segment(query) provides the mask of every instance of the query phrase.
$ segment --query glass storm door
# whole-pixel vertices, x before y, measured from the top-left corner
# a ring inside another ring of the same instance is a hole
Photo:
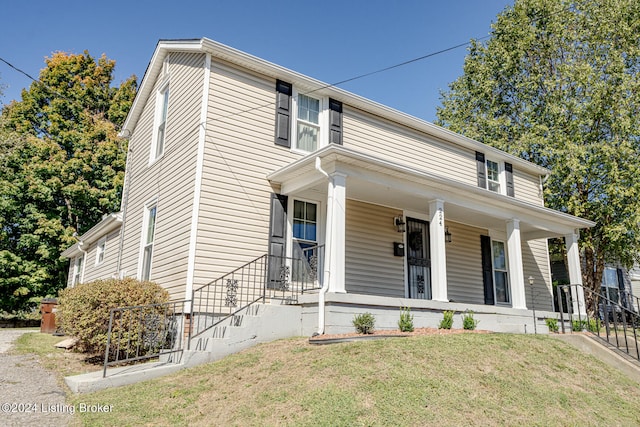
[[[430,266],[429,243],[428,222],[416,219],[407,218],[407,229],[406,233],[407,243],[407,257],[409,298],[424,299],[431,299]]]

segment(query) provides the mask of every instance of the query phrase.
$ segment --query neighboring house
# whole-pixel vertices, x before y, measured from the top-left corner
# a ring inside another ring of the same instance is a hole
[[[514,319],[506,330],[522,330],[522,316],[530,317],[528,308],[553,311],[551,276],[547,238],[565,237],[571,283],[582,283],[577,243],[579,229],[594,226],[593,222],[543,207],[542,185],[550,171],[448,130],[207,39],[159,41],[121,134],[130,139],[121,212],[105,219],[63,254],[71,259],[69,284],[101,277],[119,276],[153,280],[167,289],[173,299],[191,299],[192,291],[264,254],[311,259],[303,251],[322,252],[320,280],[328,286],[326,318],[327,332],[348,329],[354,312],[371,311],[382,316],[389,311],[396,320],[399,307],[410,306],[414,312],[471,309],[478,313],[498,313]],[[317,313],[317,293],[301,299],[310,314]],[[101,237],[106,237],[102,264],[93,262],[100,247]]]

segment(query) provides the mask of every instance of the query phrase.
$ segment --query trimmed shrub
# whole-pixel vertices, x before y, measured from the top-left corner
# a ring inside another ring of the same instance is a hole
[[[375,318],[372,314],[367,312],[367,313],[356,315],[353,320],[353,324],[357,332],[363,334],[372,334],[374,331]]]
[[[463,328],[466,330],[475,330],[476,327],[479,322],[478,320],[474,319],[473,315],[473,311],[466,311],[463,315]]]
[[[401,309],[400,318],[398,322],[398,326],[401,332],[410,332],[414,331],[414,327],[413,320],[414,316],[411,314],[409,306]]]
[[[572,320],[572,331],[577,332],[584,331],[586,330],[593,333],[598,333],[599,327],[596,319],[590,319],[588,320],[585,319],[581,320]]]
[[[98,280],[62,290],[59,296],[56,317],[57,322],[67,335],[72,336],[78,339],[76,347],[79,351],[92,354],[105,352],[106,346],[110,312],[113,308],[164,303],[169,300],[169,293],[154,282],[141,282],[131,278],[119,279]],[[124,332],[125,327],[133,331],[139,330],[140,319],[151,316],[159,317],[160,313],[163,309],[155,307],[143,316],[136,316],[124,319],[113,325],[113,335],[120,336],[121,343],[137,339],[139,334],[135,332],[128,334]],[[157,313],[151,313],[154,309]]]
[[[443,314],[443,318],[440,322],[439,327],[439,329],[451,329],[453,325],[454,311],[444,311]]]
[[[552,332],[556,333],[559,331],[558,320],[554,318],[547,318],[546,317],[545,322],[550,332]]]

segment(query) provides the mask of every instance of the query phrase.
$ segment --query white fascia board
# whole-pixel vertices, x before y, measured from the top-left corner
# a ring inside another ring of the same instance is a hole
[[[81,236],[78,237],[78,241],[88,245],[99,239],[115,229],[121,226],[122,222],[122,212],[113,213],[106,216],[97,224]],[[76,243],[61,253],[61,255],[69,258],[74,256],[81,251],[79,251],[78,243]]]
[[[286,187],[289,183],[299,179],[302,171],[310,171],[317,157],[321,158],[324,164],[332,162],[342,163],[348,167],[342,169],[347,170],[353,167],[365,171],[372,166],[375,171],[370,173],[372,178],[379,179],[381,173],[390,176],[389,184],[396,185],[398,180],[406,180],[408,183],[446,189],[447,197],[441,196],[450,201],[455,199],[462,207],[467,203],[491,206],[494,210],[499,208],[527,219],[528,222],[535,222],[536,218],[547,221],[553,217],[553,222],[565,229],[588,228],[595,226],[595,222],[561,212],[512,197],[500,194],[474,186],[382,159],[346,148],[342,146],[330,145],[287,165],[282,168],[267,175],[267,179],[272,182]]]
[[[196,52],[202,51],[202,39],[192,39],[190,40],[160,40],[158,43],[146,70],[133,102],[129,113],[119,134],[120,137],[128,138],[131,136],[146,102],[153,89],[157,77],[162,69],[162,65],[167,54],[171,52],[191,51]]]
[[[71,246],[61,253],[61,256],[70,259],[80,253],[79,247],[79,243],[77,242]]]

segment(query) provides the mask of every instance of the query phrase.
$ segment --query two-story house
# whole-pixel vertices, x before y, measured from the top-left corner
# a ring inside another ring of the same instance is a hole
[[[100,277],[129,276],[160,283],[176,299],[191,299],[194,290],[263,255],[283,260],[301,259],[318,264],[318,290],[301,296],[303,331],[338,332],[352,329],[353,313],[369,311],[381,317],[380,327],[395,327],[399,307],[410,306],[421,326],[437,326],[427,313],[469,309],[480,315],[502,316],[503,320],[487,321],[483,328],[523,332],[531,318],[529,309],[554,311],[547,238],[565,237],[571,283],[581,283],[577,231],[594,223],[543,206],[542,186],[550,171],[448,130],[205,38],[197,40],[159,41],[121,134],[130,140],[121,212],[105,218],[64,253],[70,258],[69,285]]]

